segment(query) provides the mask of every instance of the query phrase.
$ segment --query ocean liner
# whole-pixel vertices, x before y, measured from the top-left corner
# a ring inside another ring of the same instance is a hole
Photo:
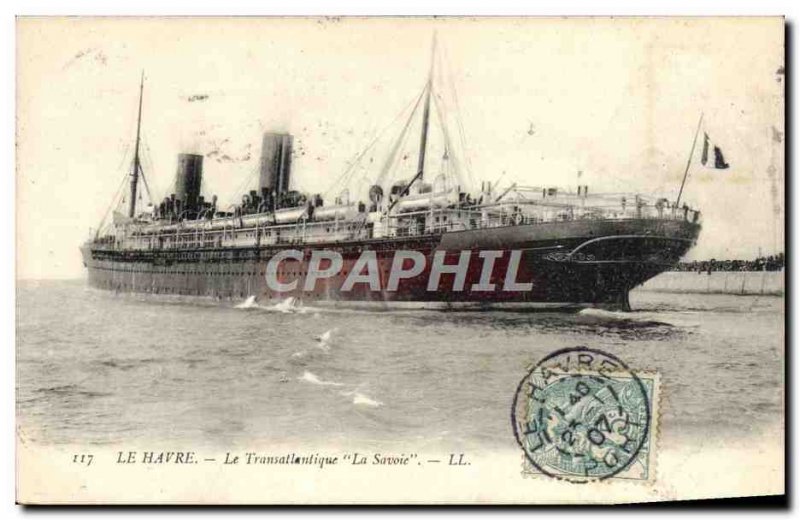
[[[699,212],[679,202],[633,194],[590,194],[585,184],[573,189],[511,185],[500,191],[497,182],[486,182],[471,192],[460,175],[451,133],[442,125],[442,169],[434,173],[429,160],[431,112],[442,114],[444,101],[434,87],[434,58],[428,76],[404,127],[362,200],[351,200],[345,189],[333,202],[292,188],[293,136],[285,133],[264,133],[257,181],[236,205],[222,207],[215,196],[202,196],[203,155],[179,153],[173,191],[158,202],[138,209],[137,195],[140,179],[147,186],[140,158],[143,82],[140,86],[136,140],[127,193],[127,213],[118,212],[80,248],[91,286],[112,291],[270,301],[367,306],[378,307],[510,308],[515,309],[604,307],[629,310],[629,290],[674,265],[695,243],[700,230]],[[401,143],[406,141],[412,119],[419,122],[419,143],[414,160],[417,168],[404,178],[392,178]]]

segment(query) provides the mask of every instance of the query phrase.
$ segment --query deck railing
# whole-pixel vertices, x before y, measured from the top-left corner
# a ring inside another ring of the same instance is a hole
[[[470,206],[434,208],[411,212],[383,215],[379,219],[362,212],[356,219],[318,221],[306,220],[280,225],[270,224],[238,225],[239,220],[228,217],[205,221],[190,228],[177,224],[166,230],[145,231],[135,227],[128,227],[119,238],[107,243],[109,249],[187,249],[221,247],[249,247],[267,245],[333,242],[379,238],[421,236],[449,232],[570,221],[653,219],[697,222],[700,213],[685,206],[676,207],[661,199],[654,201],[643,197],[626,195],[596,195],[589,197],[572,197],[564,196],[541,200],[531,200],[521,197],[496,203]]]

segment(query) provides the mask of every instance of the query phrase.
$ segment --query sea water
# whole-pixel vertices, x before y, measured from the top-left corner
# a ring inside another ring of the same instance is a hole
[[[122,294],[87,288],[84,281],[19,281],[17,296],[17,428],[20,439],[36,444],[215,446],[224,447],[294,443],[299,446],[351,445],[363,448],[412,444],[418,448],[515,447],[509,412],[515,390],[530,365],[559,348],[586,346],[612,353],[633,369],[658,372],[661,378],[660,434],[667,445],[695,438],[716,439],[757,437],[783,428],[784,304],[782,297],[632,292],[633,313],[586,310],[576,313],[525,313],[490,311],[359,311],[317,308],[297,302],[217,301]]]

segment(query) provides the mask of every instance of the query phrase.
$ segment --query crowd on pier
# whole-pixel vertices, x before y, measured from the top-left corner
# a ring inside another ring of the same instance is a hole
[[[696,272],[701,273],[705,272],[709,273],[713,271],[783,271],[785,267],[785,257],[784,253],[779,253],[775,255],[761,256],[751,260],[718,260],[714,259],[698,261],[685,262],[681,262],[672,269],[678,271]]]

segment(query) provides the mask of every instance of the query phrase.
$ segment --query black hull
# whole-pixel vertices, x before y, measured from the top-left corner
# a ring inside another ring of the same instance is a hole
[[[599,306],[626,309],[629,290],[674,265],[694,243],[700,230],[699,225],[684,221],[643,219],[639,220],[573,221],[475,230],[424,236],[322,244],[285,244],[257,247],[168,250],[162,249],[127,251],[86,244],[82,251],[91,286],[114,291],[240,299],[255,296],[262,301],[293,297],[306,302],[330,302],[378,307],[397,305],[411,307],[435,304],[481,308],[497,306],[538,308]],[[426,270],[416,279],[407,280],[394,290],[386,290],[386,275],[395,251],[418,251],[430,259],[436,251],[446,251],[446,259],[457,259],[460,252],[469,251],[471,256],[463,290],[452,290],[454,275],[443,275],[437,288],[431,289]],[[348,271],[363,251],[374,251],[382,274],[380,290],[371,290],[363,284],[348,290],[341,290]],[[308,272],[308,257],[313,250],[337,251],[344,258],[343,273],[317,282],[311,290],[304,290],[303,283]],[[283,264],[277,275],[282,282],[298,281],[294,290],[278,291],[271,289],[265,278],[268,262],[277,252],[294,249],[305,255],[301,261]],[[471,290],[481,277],[480,251],[500,251],[492,279],[496,286],[493,290]],[[533,284],[527,290],[508,290],[501,282],[512,251],[519,251],[521,260],[516,271],[516,282]]]

